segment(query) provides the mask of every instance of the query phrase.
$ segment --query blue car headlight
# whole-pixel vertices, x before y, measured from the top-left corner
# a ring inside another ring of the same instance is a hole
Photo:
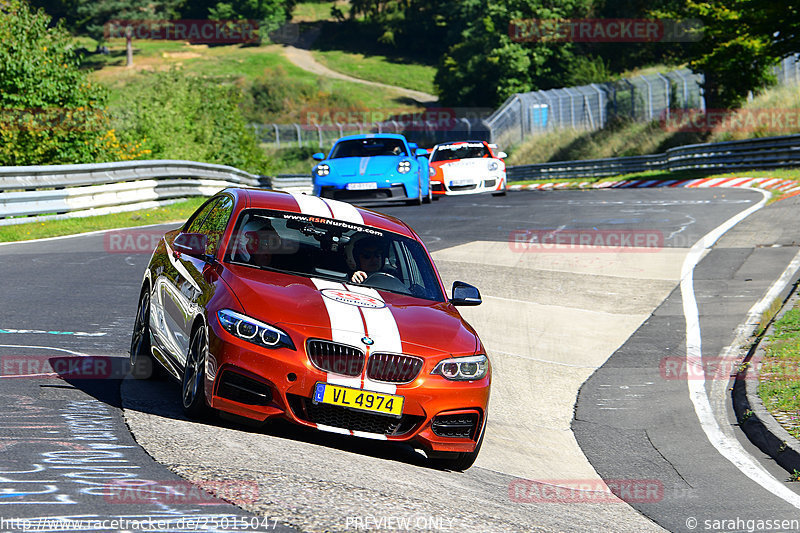
[[[263,347],[273,349],[283,347],[294,350],[296,349],[290,337],[284,331],[247,316],[228,309],[218,311],[217,316],[222,327],[231,334],[239,338]]]
[[[315,172],[318,176],[322,177],[326,176],[330,174],[330,167],[328,164],[323,163],[319,165],[315,168]]]
[[[456,381],[469,381],[482,379],[488,373],[488,358],[483,354],[473,356],[449,358],[439,362],[431,373],[440,375],[449,380]]]
[[[397,169],[399,173],[404,174],[410,172],[411,168],[411,162],[407,160],[403,160],[398,164]]]

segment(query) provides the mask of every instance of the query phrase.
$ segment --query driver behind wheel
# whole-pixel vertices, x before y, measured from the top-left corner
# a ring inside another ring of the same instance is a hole
[[[371,274],[375,272],[381,271],[385,264],[385,259],[386,255],[384,249],[380,240],[376,238],[366,238],[358,241],[353,248],[353,257],[356,263],[356,270],[351,276],[351,281],[355,283],[361,283]]]

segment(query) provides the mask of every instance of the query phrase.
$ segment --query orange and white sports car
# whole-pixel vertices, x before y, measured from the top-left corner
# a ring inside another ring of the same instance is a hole
[[[458,141],[439,144],[434,147],[430,156],[430,183],[434,197],[444,195],[453,195],[483,193],[491,193],[496,196],[505,195],[507,190],[506,166],[503,160],[508,155],[503,152],[493,152],[498,146],[482,141]]]

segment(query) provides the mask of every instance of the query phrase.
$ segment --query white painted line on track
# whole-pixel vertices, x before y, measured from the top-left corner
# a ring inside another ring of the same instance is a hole
[[[82,357],[87,357],[90,355],[83,353],[61,348],[44,346],[22,345],[16,345],[0,344],[0,348],[20,348],[37,349],[59,351]],[[11,375],[0,375],[0,379],[5,378],[20,378],[43,377],[54,377],[60,375],[52,371],[52,373],[39,373],[33,374]]]
[[[763,195],[763,200],[734,216],[707,234],[694,245],[685,259],[682,270],[681,290],[686,327],[686,359],[692,375],[702,376],[701,379],[687,380],[689,395],[701,426],[709,441],[723,457],[727,459],[745,475],[779,498],[800,509],[800,496],[789,489],[773,476],[746,451],[736,439],[725,435],[719,426],[714,416],[706,390],[705,374],[702,365],[702,347],[698,308],[693,285],[693,272],[707,248],[709,248],[725,233],[748,216],[764,206],[771,195],[768,191],[759,190]],[[775,286],[782,281],[785,285],[787,277],[784,273],[768,292],[768,296],[774,291],[781,292]]]

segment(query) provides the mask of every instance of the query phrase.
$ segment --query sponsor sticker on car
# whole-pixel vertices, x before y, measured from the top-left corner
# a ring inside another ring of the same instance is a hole
[[[345,186],[347,190],[373,190],[378,188],[376,182],[367,182],[365,183],[349,183]]]
[[[400,396],[344,387],[327,383],[318,382],[315,386],[313,402],[340,406],[360,410],[379,413],[399,417],[401,416],[404,402],[404,398]]]
[[[345,290],[335,289],[324,289],[320,292],[326,297],[337,302],[361,307],[378,309],[386,306],[385,302],[377,298],[367,295]]]

